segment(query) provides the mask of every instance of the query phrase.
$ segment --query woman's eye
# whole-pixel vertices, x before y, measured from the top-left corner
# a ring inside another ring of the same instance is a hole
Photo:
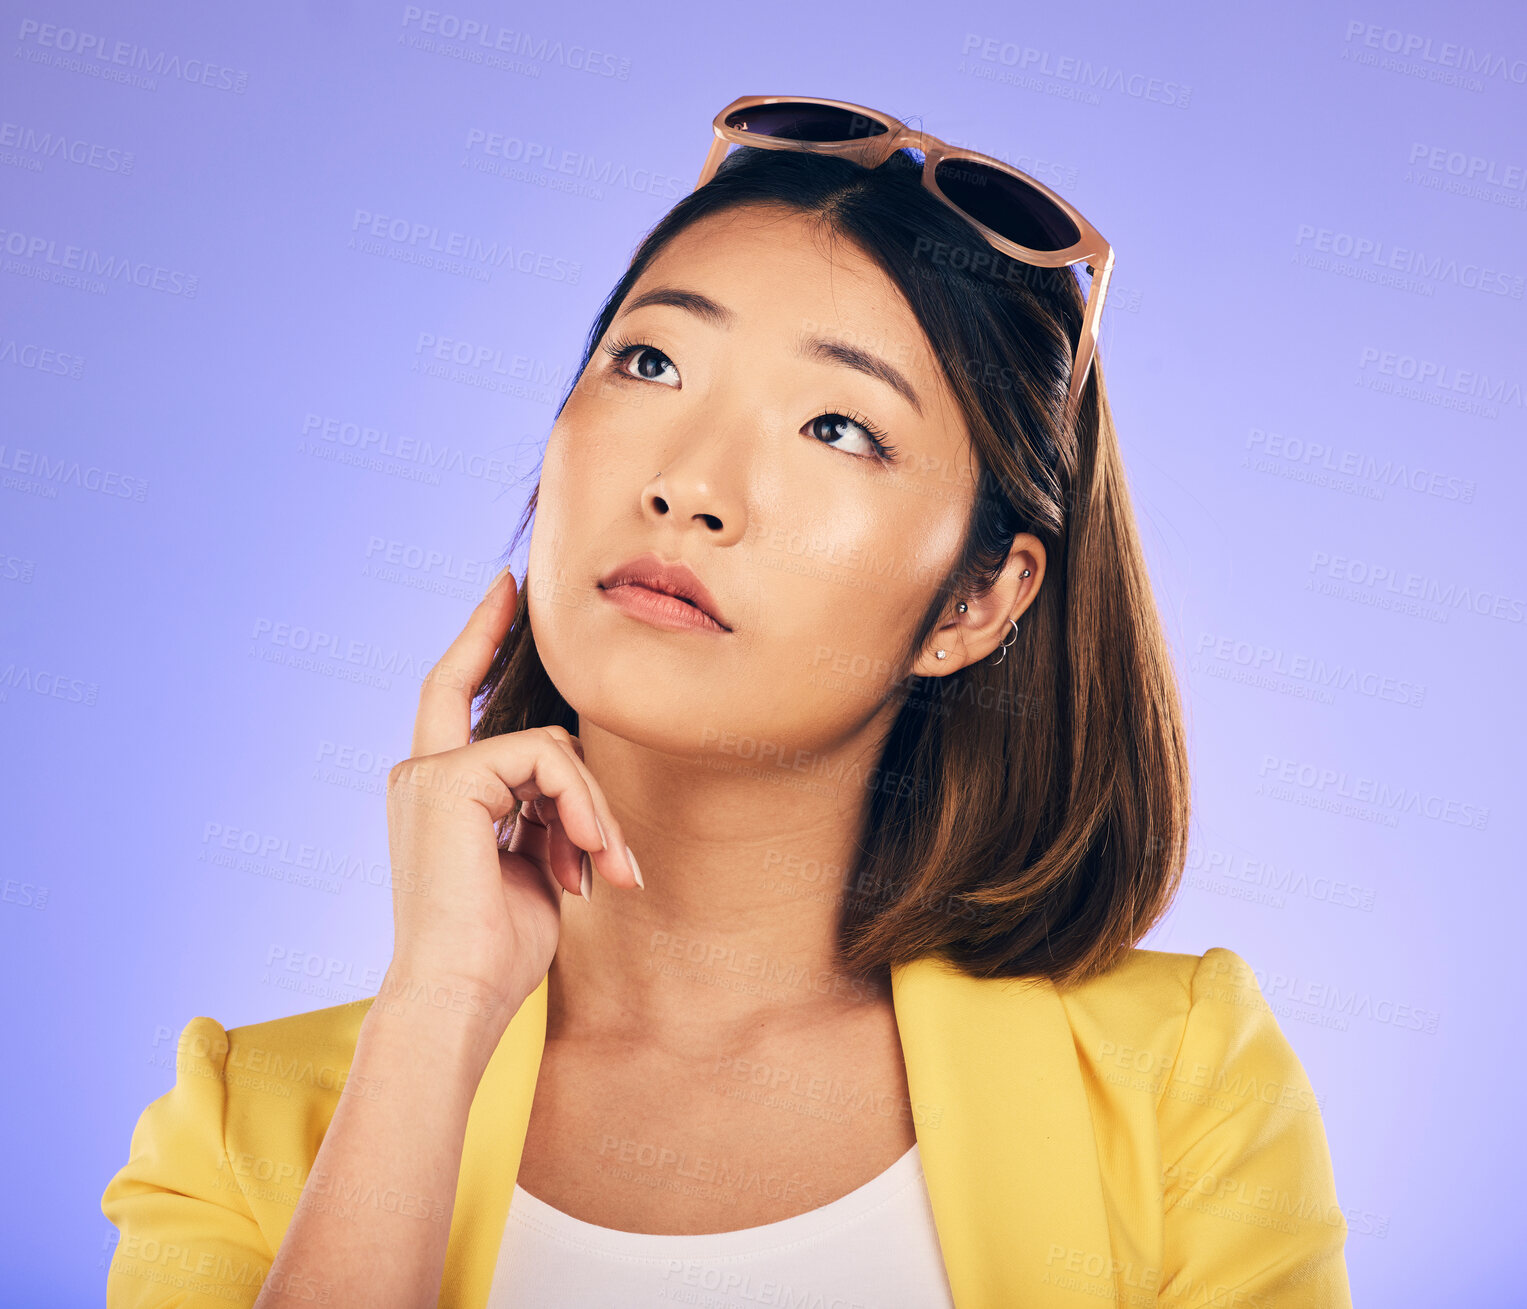
[[[617,359],[616,366],[627,375],[650,381],[660,381],[666,385],[676,385],[678,380],[676,368],[668,357],[660,351],[650,346],[635,345],[625,349]],[[672,372],[673,382],[664,381],[661,375],[665,367]]]
[[[845,449],[862,457],[887,459],[889,448],[880,434],[865,423],[840,413],[821,414],[807,426],[813,437],[834,448]],[[847,437],[846,444],[833,444]]]

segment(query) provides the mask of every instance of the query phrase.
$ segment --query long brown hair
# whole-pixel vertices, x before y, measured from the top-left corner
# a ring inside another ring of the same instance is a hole
[[[1000,663],[984,660],[942,677],[906,676],[895,684],[900,703],[878,770],[898,784],[871,786],[857,864],[845,878],[839,923],[839,967],[863,976],[931,953],[978,977],[1042,976],[1069,986],[1107,969],[1162,917],[1176,892],[1186,852],[1190,786],[1179,693],[1142,554],[1100,361],[1095,358],[1073,429],[1063,427],[1063,408],[1084,304],[1072,270],[1040,270],[999,255],[965,221],[919,186],[917,161],[903,150],[876,169],[804,152],[739,148],[731,152],[712,181],[684,198],[646,235],[588,335],[579,378],[634,283],[666,243],[700,219],[746,203],[810,215],[827,234],[854,242],[876,261],[913,308],[966,420],[980,477],[961,557],[933,598],[902,658],[907,669],[956,596],[977,592],[999,574],[1018,532],[1033,532],[1046,546],[1044,581]],[[530,633],[526,579],[512,629],[477,694],[482,705],[473,740],[552,723],[577,732],[577,715],[551,683]],[[535,514],[537,484],[507,554],[513,554]]]

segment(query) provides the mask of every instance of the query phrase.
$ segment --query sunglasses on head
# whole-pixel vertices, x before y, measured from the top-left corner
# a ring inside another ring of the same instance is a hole
[[[848,102],[805,96],[751,96],[739,98],[714,117],[714,138],[695,189],[712,180],[731,144],[778,149],[796,149],[842,157],[874,169],[900,149],[909,147],[923,151],[922,185],[976,227],[991,247],[1025,264],[1053,269],[1084,263],[1092,279],[1085,296],[1083,323],[1073,362],[1065,421],[1071,423],[1096,350],[1100,316],[1114,260],[1113,247],[1068,203],[1037,180],[1006,163],[914,129],[890,115]]]

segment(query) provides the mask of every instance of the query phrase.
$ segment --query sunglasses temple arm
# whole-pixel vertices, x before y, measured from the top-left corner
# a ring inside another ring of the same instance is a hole
[[[1066,423],[1068,427],[1074,422],[1079,405],[1081,393],[1092,368],[1099,338],[1101,314],[1113,266],[1113,256],[1110,250],[1103,266],[1094,273],[1088,290],[1082,326],[1066,409]]]
[[[715,136],[712,142],[698,180],[694,189],[698,189],[712,179],[727,151],[731,143],[720,136]]]

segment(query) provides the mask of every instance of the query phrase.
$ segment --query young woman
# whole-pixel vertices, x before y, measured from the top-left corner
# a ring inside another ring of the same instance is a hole
[[[1070,269],[1086,260],[1100,297],[1113,255],[1074,209],[1013,171],[854,105],[750,96],[722,112],[701,184],[649,233],[592,328],[579,377],[559,411],[516,545],[534,516],[525,579],[501,574],[423,685],[410,757],[388,776],[396,948],[377,998],[232,1030],[199,1016],[182,1033],[175,1088],[145,1109],[102,1208],[121,1231],[107,1301],[127,1305],[759,1306],[1349,1306],[1344,1234],[1318,1102],[1245,962],[1223,947],[1188,956],[1134,947],[1171,902],[1185,855],[1189,784],[1177,691],[1139,547],[1094,343],[1099,309]]]

